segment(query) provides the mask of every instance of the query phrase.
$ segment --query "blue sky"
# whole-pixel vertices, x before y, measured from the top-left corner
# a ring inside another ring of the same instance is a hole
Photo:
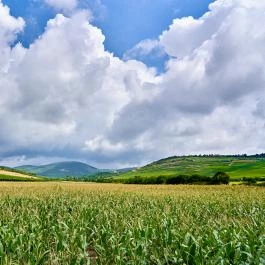
[[[207,0],[142,0],[138,1],[132,0],[101,0],[84,0],[79,2],[79,8],[89,8],[93,14],[93,24],[101,29],[106,37],[105,42],[105,48],[122,59],[123,54],[144,39],[156,39],[162,32],[168,28],[174,18],[180,17],[191,16],[198,18],[208,10],[208,5],[213,1]],[[48,6],[41,0],[3,0],[3,3],[9,6],[11,10],[11,14],[16,17],[20,16],[24,18],[26,22],[26,27],[23,33],[19,37],[18,41],[21,41],[26,48],[36,38],[43,33],[47,21],[55,16],[57,12],[52,8]],[[161,70],[167,57],[158,58],[150,57],[143,58],[143,60],[147,65],[156,67]]]

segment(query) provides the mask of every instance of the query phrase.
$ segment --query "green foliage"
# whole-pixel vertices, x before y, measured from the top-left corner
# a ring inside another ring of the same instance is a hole
[[[165,178],[161,176],[155,177],[151,177],[147,178],[139,176],[135,176],[135,177],[127,179],[123,179],[125,180],[121,182],[127,184],[163,184],[165,182]]]
[[[7,186],[1,186],[0,193],[0,264],[83,264],[122,265],[181,264],[200,265],[261,264],[265,264],[265,193],[263,188],[248,187],[210,186],[151,186],[147,188],[143,186],[84,184],[65,184],[49,183],[29,184]]]
[[[154,176],[150,177],[140,176],[136,176],[128,178],[120,179],[122,178],[112,179],[97,179],[97,182],[121,183],[128,184],[145,184],[143,185],[150,184],[169,184],[173,185],[182,184],[215,184],[213,185],[220,184],[228,184],[230,178],[227,174],[222,172],[217,172],[213,177],[201,176],[196,174],[192,175],[186,175],[164,176]]]
[[[265,186],[265,177],[254,177],[256,178],[248,177],[243,177],[242,180],[243,183],[249,185],[260,185],[264,184]]]
[[[230,176],[224,172],[218,172],[212,177],[211,182],[211,184],[215,184],[213,185],[220,184],[229,184]]]

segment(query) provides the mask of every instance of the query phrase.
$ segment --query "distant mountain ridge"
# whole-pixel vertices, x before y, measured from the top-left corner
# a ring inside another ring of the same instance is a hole
[[[92,175],[102,171],[102,170],[96,168],[85,163],[73,161],[68,161],[64,162],[52,163],[50,164],[37,166],[29,165],[25,165],[14,168],[22,171],[36,174],[40,176],[44,176],[52,178],[63,178],[68,176],[81,177]]]

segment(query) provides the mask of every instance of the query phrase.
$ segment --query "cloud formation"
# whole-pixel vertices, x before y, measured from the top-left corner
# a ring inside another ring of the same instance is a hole
[[[104,36],[100,30],[89,23],[89,11],[76,11],[68,18],[60,14],[48,22],[44,34],[26,49],[21,44],[11,45],[19,31],[23,30],[24,19],[11,17],[7,7],[0,3],[0,125],[0,158],[9,160],[14,156],[17,162],[19,156],[26,160],[35,157],[56,157],[82,159],[98,165],[111,166],[142,164],[161,157],[178,154],[201,153],[250,153],[263,152],[265,148],[264,122],[265,80],[265,30],[263,26],[265,19],[265,1],[235,0],[218,0],[209,6],[209,11],[198,20],[191,17],[175,19],[170,27],[159,36],[157,40],[142,42],[133,50],[128,53],[139,52],[145,55],[157,49],[166,53],[171,58],[167,61],[165,73],[157,74],[156,70],[136,60],[121,60],[104,49]]]
[[[76,0],[45,0],[46,3],[50,6],[56,9],[57,10],[69,11],[75,9],[77,7],[78,1]]]

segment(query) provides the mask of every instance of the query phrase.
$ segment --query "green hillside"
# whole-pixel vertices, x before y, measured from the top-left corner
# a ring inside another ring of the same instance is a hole
[[[43,179],[34,175],[25,173],[21,171],[13,169],[6,167],[0,167],[0,181],[38,181]]]
[[[65,161],[67,162],[62,162],[49,164],[45,165],[37,166],[28,165],[16,167],[16,169],[22,170],[26,172],[33,173],[37,174],[38,175],[44,176],[52,178],[63,178],[68,176],[72,176],[79,177],[87,176],[98,173],[100,170],[84,163],[72,161]]]
[[[157,161],[140,168],[127,172],[123,174],[116,174],[115,178],[128,178],[136,176],[148,177],[155,176],[165,176],[178,175],[182,174],[191,175],[196,174],[206,176],[213,176],[216,172],[221,171],[228,173],[232,179],[240,179],[244,177],[265,177],[265,158],[261,155],[256,156],[191,156],[175,157],[171,157]]]

